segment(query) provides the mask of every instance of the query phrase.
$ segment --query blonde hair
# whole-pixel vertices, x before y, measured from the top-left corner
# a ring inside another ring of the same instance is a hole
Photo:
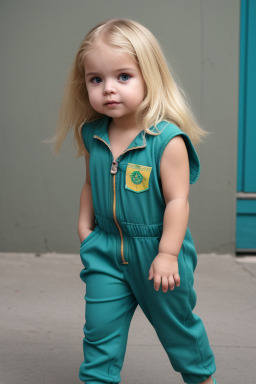
[[[138,22],[126,19],[111,19],[97,25],[87,34],[80,44],[66,85],[60,110],[57,131],[53,139],[55,155],[57,154],[69,130],[74,128],[74,144],[78,146],[77,151],[77,158],[85,153],[81,130],[83,123],[93,121],[104,116],[93,109],[90,104],[85,83],[84,62],[86,55],[94,48],[96,43],[103,41],[115,49],[129,54],[138,65],[140,69],[146,85],[146,96],[136,112],[136,122],[149,134],[156,134],[148,129],[163,120],[173,123],[190,136],[193,145],[202,140],[200,138],[210,133],[199,127],[192,112],[185,94],[175,81],[158,42],[152,33],[145,27]]]

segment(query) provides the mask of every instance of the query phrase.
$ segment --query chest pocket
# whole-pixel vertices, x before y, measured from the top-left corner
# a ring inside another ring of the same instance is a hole
[[[143,192],[149,189],[149,180],[152,168],[152,167],[141,165],[129,163],[127,165],[125,179],[125,188],[134,192],[139,193]]]

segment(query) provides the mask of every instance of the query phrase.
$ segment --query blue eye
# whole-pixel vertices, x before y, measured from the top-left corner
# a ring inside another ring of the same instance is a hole
[[[98,84],[102,81],[101,78],[97,77],[95,77],[91,79],[92,83]]]
[[[121,81],[125,81],[129,80],[131,76],[128,74],[121,74],[119,77]]]

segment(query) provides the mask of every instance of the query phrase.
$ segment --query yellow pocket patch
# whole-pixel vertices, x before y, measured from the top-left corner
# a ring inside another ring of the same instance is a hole
[[[125,188],[132,191],[139,193],[145,191],[149,189],[149,180],[152,167],[135,164],[128,163],[126,170],[126,181]]]

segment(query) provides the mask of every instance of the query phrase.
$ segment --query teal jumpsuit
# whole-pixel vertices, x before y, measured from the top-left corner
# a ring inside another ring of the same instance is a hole
[[[200,383],[216,371],[215,359],[201,318],[192,312],[197,300],[196,293],[193,287],[194,279],[193,273],[197,264],[197,256],[191,234],[188,226],[178,257],[178,265],[181,282],[179,287],[163,292],[161,288],[156,292],[153,280],[148,280],[151,263],[158,253],[158,249],[163,227],[163,220],[165,205],[160,177],[160,160],[166,145],[175,136],[182,135],[188,152],[190,169],[190,184],[196,183],[200,172],[200,161],[189,137],[174,124],[162,120],[157,126],[160,135],[151,135],[142,130],[120,156],[114,162],[108,134],[110,117],[104,117],[90,123],[84,123],[82,127],[82,135],[85,147],[90,154],[89,162],[93,204],[95,215],[95,228],[80,245],[80,256],[84,267],[80,273],[80,278],[86,284],[85,297],[85,317],[83,346],[84,358],[79,371],[79,379],[83,382],[93,384],[120,383],[121,379],[120,373],[122,368],[127,344],[129,326],[135,310],[138,304],[156,331],[157,335],[167,354],[173,369],[181,374],[185,383],[194,384]],[[156,127],[150,127],[151,132],[157,132]]]

